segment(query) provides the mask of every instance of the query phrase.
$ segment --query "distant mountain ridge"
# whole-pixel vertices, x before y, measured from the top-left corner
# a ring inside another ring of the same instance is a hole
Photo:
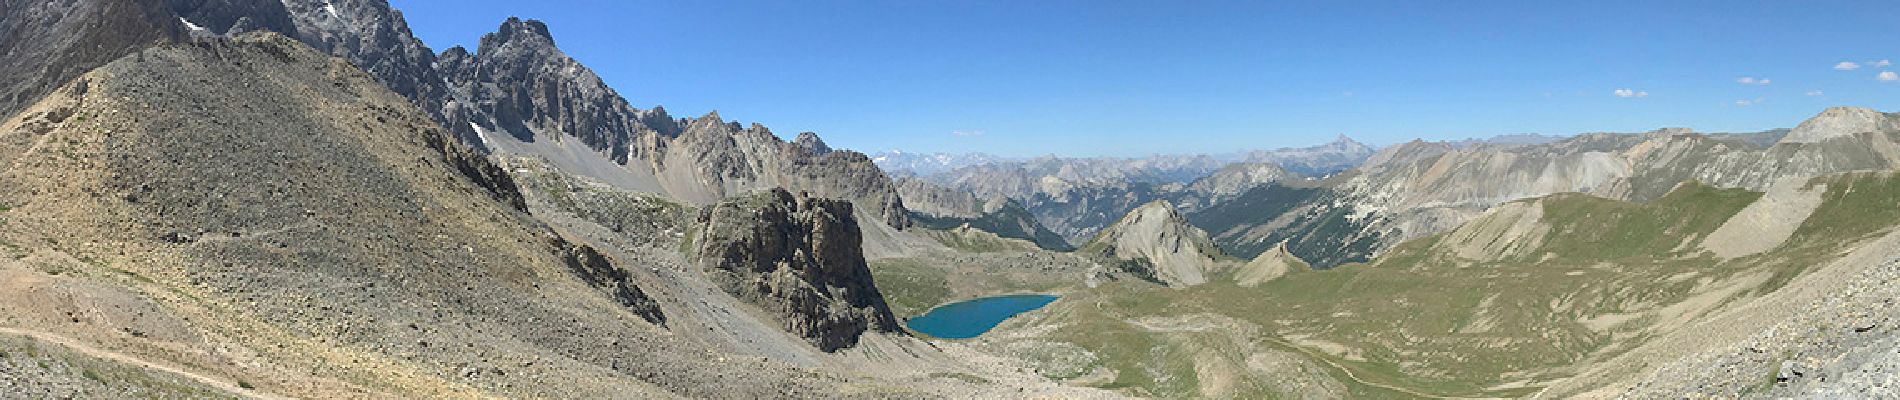
[[[1310,176],[1290,169],[1332,174],[1359,164],[1375,154],[1372,147],[1342,136],[1331,142],[1312,147],[1254,151],[1246,154],[1210,155],[1159,155],[1140,158],[1095,157],[1089,158],[1040,157],[1029,159],[975,164],[932,175],[923,175],[920,179],[979,198],[1010,198],[1022,204],[1041,224],[1077,245],[1137,207],[1164,198],[1186,213],[1237,196],[1250,188],[1274,182],[1303,180]],[[928,201],[913,198],[906,201]]]
[[[1806,129],[1768,131],[1754,134],[1703,134],[1677,127],[1640,134],[1586,134],[1544,144],[1474,144],[1416,141],[1385,148],[1358,168],[1322,185],[1322,191],[1298,193],[1302,198],[1282,198],[1292,192],[1264,191],[1248,195],[1263,198],[1279,196],[1275,204],[1292,204],[1251,214],[1235,209],[1222,209],[1219,219],[1227,225],[1209,232],[1228,252],[1246,258],[1284,241],[1291,253],[1322,268],[1367,259],[1402,241],[1447,230],[1493,207],[1511,200],[1567,192],[1582,192],[1626,201],[1646,201],[1660,197],[1685,181],[1697,181],[1718,187],[1760,190],[1781,179],[1859,170],[1885,170],[1900,164],[1900,152],[1894,144],[1900,131],[1886,128],[1884,114],[1868,110],[1838,108],[1826,111],[1802,124]],[[1786,136],[1764,146],[1765,139],[1781,137]],[[1190,213],[1190,219],[1211,220]]]

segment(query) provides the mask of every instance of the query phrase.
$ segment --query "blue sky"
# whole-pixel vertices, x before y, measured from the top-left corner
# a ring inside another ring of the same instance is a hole
[[[678,116],[718,110],[725,118],[764,123],[783,137],[814,130],[834,146],[867,151],[979,151],[1005,155],[1134,155],[1300,146],[1324,142],[1341,133],[1374,144],[1526,133],[1633,132],[1665,127],[1690,127],[1702,131],[1749,131],[1792,126],[1828,106],[1845,105],[1900,111],[1900,78],[1883,82],[1881,60],[1900,60],[1900,2],[1765,1],[1411,2],[1337,1],[1285,2],[1149,1],[615,1],[393,0],[418,36],[437,51],[458,44],[471,47],[509,15],[546,20],[562,49],[592,68],[638,108],[662,105]],[[1835,69],[1843,61],[1859,68]]]

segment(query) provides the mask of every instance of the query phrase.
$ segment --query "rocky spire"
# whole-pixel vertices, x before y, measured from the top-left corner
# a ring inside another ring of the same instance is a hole
[[[480,45],[481,53],[485,54],[492,48],[511,44],[528,46],[555,47],[555,42],[546,25],[542,21],[532,19],[524,20],[517,17],[509,17],[496,31],[483,36]]]
[[[832,151],[830,147],[813,132],[806,131],[799,134],[793,142],[793,144],[809,153],[816,155],[821,155]]]

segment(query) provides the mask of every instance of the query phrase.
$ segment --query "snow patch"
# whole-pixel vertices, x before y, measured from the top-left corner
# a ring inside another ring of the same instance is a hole
[[[208,31],[208,29],[194,23],[188,20],[183,17],[178,17],[178,20],[186,26],[189,30],[194,31]]]
[[[478,137],[485,146],[490,145],[490,140],[486,132],[481,126],[474,122],[469,122],[469,126],[476,132]]]

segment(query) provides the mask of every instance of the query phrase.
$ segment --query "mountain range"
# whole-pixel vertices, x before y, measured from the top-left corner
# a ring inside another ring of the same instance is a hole
[[[1900,114],[1850,107],[1831,107],[1790,128],[1751,133],[1699,133],[1688,128],[1368,146],[1345,137],[1318,146],[1209,155],[1015,159],[975,154],[860,153],[831,146],[812,131],[784,137],[760,124],[638,108],[561,48],[543,21],[507,17],[474,48],[429,49],[385,0],[9,0],[0,7],[0,177],[0,323],[0,387],[22,398],[208,397],[847,398],[1422,398],[1893,397],[1900,310],[1891,303],[1900,273]],[[969,340],[935,338],[907,322],[964,300],[1028,293],[1058,296]]]

